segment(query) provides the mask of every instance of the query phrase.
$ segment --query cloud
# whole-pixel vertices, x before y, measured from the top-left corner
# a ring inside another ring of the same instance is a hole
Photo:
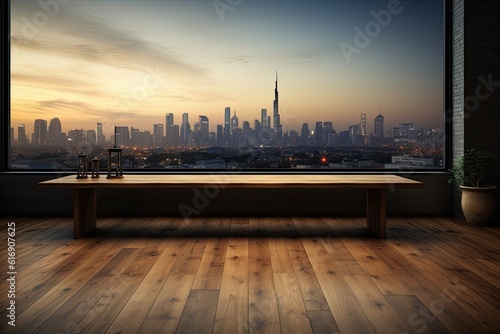
[[[33,52],[41,52],[71,59],[87,61],[135,70],[144,70],[145,65],[158,64],[174,75],[182,75],[202,77],[207,76],[207,71],[199,66],[185,61],[171,49],[148,41],[147,31],[139,33],[133,30],[124,27],[120,28],[90,15],[82,15],[76,12],[72,12],[71,7],[64,7],[42,27],[39,28],[39,32],[33,39],[23,35],[23,20],[29,20],[40,8],[36,6],[14,2],[12,11],[13,15],[13,40],[15,44],[23,48],[27,48]]]
[[[231,55],[228,55],[222,59],[224,63],[233,64],[239,64],[243,66],[253,63],[258,59],[264,60],[267,56],[263,55],[241,54],[235,54]]]
[[[115,119],[124,116],[125,112],[113,110],[109,108],[100,108],[88,103],[80,101],[73,101],[61,99],[54,100],[37,101],[35,108],[41,111],[45,111],[50,110],[55,112],[70,112],[75,118],[95,120],[96,119]],[[130,111],[126,113],[126,118],[139,119],[144,117],[144,115],[140,113]]]

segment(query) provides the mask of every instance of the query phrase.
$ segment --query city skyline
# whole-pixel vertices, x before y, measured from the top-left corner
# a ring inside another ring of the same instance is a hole
[[[91,1],[75,0],[60,7],[44,26],[29,30],[29,21],[42,9],[37,3],[13,2],[12,7],[11,124],[26,124],[26,134],[34,131],[31,119],[64,118],[68,128],[89,128],[97,120],[115,119],[115,124],[134,124],[139,128],[149,129],[152,124],[164,123],[165,113],[173,113],[178,120],[184,112],[192,116],[205,115],[210,119],[210,131],[216,132],[215,124],[224,124],[224,107],[229,106],[244,120],[260,119],[260,111],[265,108],[269,116],[274,117],[273,95],[270,88],[276,72],[280,74],[280,121],[284,132],[300,128],[302,123],[314,120],[331,121],[340,128],[345,128],[362,113],[371,114],[380,110],[392,122],[391,127],[410,118],[427,129],[443,125],[443,88],[441,26],[433,21],[427,28],[415,33],[411,28],[422,17],[442,15],[442,7],[434,1],[422,1],[404,4],[404,11],[360,54],[355,54],[353,64],[347,64],[338,45],[343,41],[352,42],[355,26],[362,26],[371,19],[370,10],[385,10],[387,1],[357,2],[244,2],[220,20],[211,2],[125,1]],[[113,129],[105,128],[104,132],[109,135]]]
[[[165,123],[152,124],[149,128],[140,128],[123,124],[112,126],[113,132],[107,135],[102,132],[104,122],[95,122],[93,129],[83,128],[77,128],[64,130],[61,120],[57,117],[53,118],[49,121],[42,119],[33,120],[35,130],[31,135],[26,132],[25,123],[10,127],[14,130],[18,129],[17,135],[12,135],[18,144],[39,144],[47,145],[52,137],[52,143],[55,137],[51,129],[52,124],[55,123],[59,132],[55,135],[65,134],[69,139],[71,132],[81,132],[81,138],[82,142],[86,140],[86,134],[91,132],[95,138],[93,143],[100,145],[107,143],[113,144],[116,128],[126,129],[128,139],[132,139],[132,130],[147,132],[151,137],[151,144],[162,146],[173,141],[169,139],[169,134],[165,129],[169,126],[174,126],[176,142],[182,146],[182,124],[192,124],[183,122],[189,119],[189,113],[183,113],[181,123],[175,122],[175,115],[168,112]],[[424,137],[427,132],[441,132],[442,128],[424,128],[411,121],[401,123],[396,127],[385,127],[385,118],[380,112],[371,122],[367,122],[367,114],[359,115],[360,122],[352,124],[346,128],[341,129],[335,127],[333,121],[314,121],[303,123],[301,127],[284,132],[288,135],[293,132],[300,137],[304,135],[304,126],[307,125],[307,136],[316,136],[319,123],[321,132],[328,127],[330,132],[339,136],[349,131],[350,136],[362,136],[364,141],[360,146],[366,146],[368,137],[383,138],[408,138],[408,132],[413,130],[413,137],[419,130]],[[188,128],[189,134],[193,135],[196,124],[206,123],[205,133],[215,135],[218,141],[219,131],[208,131],[209,118],[200,114],[198,118],[199,122],[195,122]],[[250,130],[258,131],[248,120],[240,120],[234,113],[231,122],[236,119],[236,124],[231,127],[231,136],[235,127],[242,131],[246,122]],[[40,141],[40,133],[45,133],[45,144]],[[25,137],[20,143],[18,137],[21,130]],[[273,127],[264,126],[259,122],[260,128],[266,128],[274,131]],[[223,124],[215,124],[216,129],[223,130]],[[205,146],[191,143],[185,146]],[[219,142],[221,144],[212,146],[228,146]],[[221,138],[226,136],[220,131]],[[238,124],[243,124],[242,128]],[[374,124],[369,126],[366,124]]]
[[[264,108],[260,110],[260,118],[257,113],[254,118],[246,120],[251,124],[255,121],[261,121],[262,126],[264,123],[263,114],[269,115],[266,121],[266,127],[275,131],[277,130],[276,125],[281,126],[280,122],[281,116],[278,110],[278,74],[276,71],[276,76],[274,92],[273,109],[272,117],[267,112],[268,110]],[[149,127],[147,131],[152,130],[155,134],[155,125],[162,125],[162,131],[165,131],[165,136],[169,125],[176,125],[181,126],[183,121],[177,123],[173,120],[188,117],[189,113],[177,113],[169,112],[164,115],[165,122],[153,124],[151,130]],[[377,133],[376,126],[376,120],[378,116],[383,115],[380,108],[374,119],[373,132],[367,132],[366,127],[366,113],[361,113],[361,123],[348,121],[346,129],[349,129],[352,125],[359,124],[364,124],[360,130],[360,134],[366,137],[370,134],[381,135]],[[232,110],[230,106],[224,108],[223,122],[220,124],[211,123],[209,130],[210,133],[216,133],[218,125],[226,126],[227,114],[231,120],[231,115],[236,116],[236,110]],[[93,123],[100,123],[101,127],[100,132],[109,138],[114,132],[114,127],[119,126],[124,126],[134,128],[134,126],[128,125],[124,122],[117,124],[107,124],[108,132],[103,131],[103,121]],[[305,122],[296,128],[285,128],[284,132],[298,131],[304,123],[313,124],[320,122],[328,122],[336,124],[333,120],[317,120],[315,121]],[[394,125],[387,128],[392,129],[398,127],[405,123],[400,120],[396,123],[393,119],[390,124]],[[24,125],[24,131],[28,136],[29,123],[20,123],[18,125]],[[33,128],[33,134],[37,129],[36,118]],[[443,129],[438,126],[432,126],[427,129]],[[76,127],[67,130],[78,130],[83,129],[83,127]],[[200,117],[207,117],[204,115],[194,115]],[[413,121],[411,124],[415,124]]]

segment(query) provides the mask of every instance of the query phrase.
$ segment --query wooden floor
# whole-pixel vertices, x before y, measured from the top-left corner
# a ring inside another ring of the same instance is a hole
[[[71,218],[44,219],[17,218],[0,220],[1,254],[0,333],[399,333],[500,333],[500,228],[475,228],[447,218],[388,218],[388,240],[376,239],[367,234],[364,218],[198,218],[185,220],[181,218],[100,218],[95,236],[73,240]],[[9,220],[16,223],[16,328],[7,324],[7,227]]]

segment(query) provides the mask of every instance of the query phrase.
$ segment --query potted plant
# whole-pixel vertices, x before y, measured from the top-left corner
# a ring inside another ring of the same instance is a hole
[[[460,158],[452,170],[453,176],[449,181],[459,184],[462,191],[462,197],[461,202],[463,213],[468,224],[481,226],[489,222],[493,215],[495,208],[495,190],[497,186],[483,184],[484,179],[494,170],[496,162],[496,157],[487,151],[474,149],[468,149]]]

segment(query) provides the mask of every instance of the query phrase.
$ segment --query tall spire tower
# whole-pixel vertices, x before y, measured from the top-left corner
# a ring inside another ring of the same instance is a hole
[[[275,97],[273,103],[273,122],[274,128],[276,131],[280,124],[279,106],[279,102],[278,83],[278,72],[276,71],[275,91],[274,92]]]

